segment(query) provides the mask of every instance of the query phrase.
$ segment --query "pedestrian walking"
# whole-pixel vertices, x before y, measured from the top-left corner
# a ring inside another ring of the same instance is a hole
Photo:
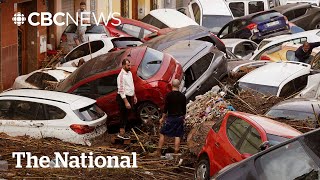
[[[129,60],[125,58],[122,62],[122,68],[117,78],[117,82],[118,92],[116,99],[117,102],[120,110],[120,128],[119,132],[117,136],[120,138],[125,139],[130,139],[130,138],[125,132],[125,128],[127,127],[129,114],[132,113],[133,105],[137,103],[137,99],[135,93],[135,89],[132,74],[130,70],[131,70],[131,64]]]
[[[311,61],[312,56],[310,56],[312,52],[313,49],[320,46],[320,42],[311,43],[305,42],[303,45],[298,48],[295,52],[295,57],[299,60],[297,61],[307,63],[309,64]]]
[[[87,26],[84,24],[88,24],[91,23],[87,20],[83,20],[80,17],[88,19],[89,17],[89,15],[88,14],[84,14],[84,12],[88,12],[86,10],[86,4],[85,2],[81,2],[80,4],[80,8],[77,12],[78,16],[78,24],[75,37],[74,36],[74,40],[77,46],[81,44],[82,43],[86,42],[85,33],[87,29]],[[82,21],[82,23],[80,22]]]
[[[163,145],[165,141],[165,136],[170,137],[175,137],[174,149],[176,154],[179,153],[181,137],[182,138],[184,134],[184,121],[186,113],[186,100],[187,102],[185,95],[179,91],[180,84],[180,80],[174,79],[172,85],[172,92],[168,93],[165,99],[165,105],[162,117],[160,120],[160,124],[164,126],[161,127],[158,148],[156,152],[151,155],[156,156],[160,156]]]

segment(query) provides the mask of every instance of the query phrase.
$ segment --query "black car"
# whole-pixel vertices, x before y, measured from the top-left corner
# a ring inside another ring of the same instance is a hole
[[[251,14],[235,19],[227,24],[222,28],[218,34],[218,38],[235,38],[250,39],[258,43],[263,39],[284,34],[290,33],[290,27],[287,20],[285,16],[274,10],[268,10],[270,11],[265,11]]]
[[[289,4],[273,8],[273,10],[275,10],[286,16],[290,22],[295,24],[300,27],[306,30],[320,29],[320,7],[315,6],[307,3],[292,3],[294,4]]]
[[[161,51],[169,47],[182,40],[200,40],[210,42],[214,44],[220,51],[226,52],[226,48],[223,42],[215,35],[208,29],[204,27],[196,25],[191,25],[181,28],[175,29],[172,31],[168,33],[161,35],[150,40],[143,44],[141,45],[143,46],[147,46],[156,50]]]
[[[307,180],[320,179],[320,129],[318,129],[305,134],[282,143],[267,149],[244,160],[238,163],[230,165],[230,166],[223,169],[212,178],[216,180],[261,180]]]

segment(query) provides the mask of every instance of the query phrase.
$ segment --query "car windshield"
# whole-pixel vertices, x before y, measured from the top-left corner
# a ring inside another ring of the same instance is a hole
[[[287,138],[271,134],[267,134],[267,138],[269,142],[269,145],[272,146],[279,144],[285,141],[289,140],[289,138]]]
[[[311,179],[318,179],[319,170],[319,166],[315,162],[313,158],[309,156],[310,152],[305,150],[301,143],[297,139],[297,141],[292,142],[276,149],[270,152],[259,157],[256,161],[256,163],[260,172],[258,172],[260,178],[265,180],[286,179],[294,180]]]
[[[81,120],[86,121],[91,121],[96,120],[104,116],[105,114],[97,105],[93,104],[91,105],[74,111]]]
[[[239,87],[242,89],[254,90],[258,92],[262,93],[266,95],[277,95],[278,89],[278,87],[272,86],[263,85],[257,84],[247,83],[243,82],[239,82]]]
[[[213,32],[215,33],[219,32],[222,27],[226,24],[232,20],[233,20],[232,16],[228,16],[214,15],[203,15],[203,17],[202,26],[203,26],[209,29]]]
[[[139,66],[137,73],[139,77],[145,80],[150,78],[157,73],[161,66],[164,55],[163,53],[153,49],[149,48],[147,48],[147,50]]]
[[[315,120],[315,115],[312,113],[298,111],[294,110],[280,109],[272,109],[268,111],[266,115],[271,118],[276,119],[294,120]]]
[[[260,42],[258,48],[258,50],[262,49],[265,45],[271,42],[270,40],[264,40]]]
[[[278,12],[270,12],[268,13],[260,14],[256,16],[253,16],[255,17],[251,20],[256,23],[261,22],[268,20],[270,20],[270,18],[275,17],[282,17],[283,15]]]
[[[94,25],[87,27],[86,34],[105,34],[106,32],[105,27],[103,26],[99,26]]]

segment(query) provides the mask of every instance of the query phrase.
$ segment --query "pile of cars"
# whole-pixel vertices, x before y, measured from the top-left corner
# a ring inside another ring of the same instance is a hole
[[[161,116],[166,94],[172,90],[171,84],[174,79],[182,81],[180,89],[186,96],[188,100],[193,100],[199,95],[204,94],[228,75],[236,81],[232,88],[236,91],[250,90],[264,95],[281,97],[287,99],[273,107],[266,113],[265,117],[238,112],[229,112],[210,129],[205,145],[200,153],[195,173],[196,178],[207,179],[215,174],[218,179],[227,179],[238,173],[242,169],[247,169],[238,177],[249,177],[249,170],[255,168],[252,158],[264,162],[269,153],[275,152],[275,146],[279,149],[286,148],[306,158],[307,154],[303,154],[302,147],[310,144],[301,144],[304,138],[289,140],[303,133],[274,120],[281,118],[287,120],[302,120],[311,119],[316,129],[319,125],[320,99],[320,52],[315,49],[312,55],[313,60],[308,64],[295,61],[294,52],[305,42],[320,42],[320,7],[304,3],[295,3],[282,6],[283,0],[261,0],[257,1],[239,0],[192,0],[187,7],[177,9],[157,9],[152,11],[140,21],[120,17],[121,22],[120,26],[113,26],[111,21],[107,24],[89,27],[86,33],[87,42],[75,47],[73,38],[76,30],[75,25],[70,24],[62,34],[60,47],[65,47],[66,54],[53,67],[38,70],[17,78],[12,89],[0,94],[0,131],[13,136],[26,135],[37,138],[51,137],[74,143],[90,145],[92,139],[106,132],[107,125],[119,124],[119,110],[116,105],[117,85],[117,77],[121,69],[122,59],[130,59],[132,66],[132,71],[138,102],[130,120],[140,119],[144,122],[156,123]],[[272,165],[263,170],[264,176],[276,179],[284,174],[271,174],[274,170]],[[291,147],[276,145],[283,142],[293,144]],[[251,160],[246,160],[232,167],[228,166],[246,159],[253,155]],[[309,163],[309,170],[315,168],[316,164]],[[216,174],[227,166],[223,175]],[[311,132],[307,137],[315,138]],[[278,160],[270,160],[271,164]],[[311,173],[319,171],[314,169]],[[272,146],[269,150],[262,151]]]

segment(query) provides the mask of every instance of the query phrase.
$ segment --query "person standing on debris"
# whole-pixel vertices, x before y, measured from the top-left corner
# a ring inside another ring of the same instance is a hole
[[[129,60],[125,58],[122,62],[122,67],[121,71],[118,76],[117,79],[118,94],[116,98],[120,111],[120,122],[121,124],[119,132],[117,136],[120,138],[125,139],[130,139],[130,137],[125,133],[125,129],[127,125],[128,121],[128,117],[131,110],[132,108],[133,110],[133,105],[137,103],[137,99],[135,93],[135,89],[132,74],[130,70],[131,70],[131,64]]]
[[[311,56],[310,56],[312,52],[313,49],[320,46],[320,42],[311,43],[305,42],[304,43],[304,44],[298,48],[295,52],[295,56],[298,60],[300,62],[308,63],[308,65],[311,61]]]
[[[172,92],[168,93],[165,99],[165,105],[162,117],[160,120],[160,124],[163,125],[160,131],[160,135],[158,147],[157,151],[152,155],[159,156],[161,155],[161,151],[165,140],[165,136],[171,137],[175,137],[175,145],[174,149],[176,154],[179,153],[180,143],[181,138],[184,134],[184,121],[186,113],[186,103],[187,101],[185,95],[179,91],[180,81],[176,79],[174,79],[172,85]]]
[[[86,25],[84,24],[88,24],[91,23],[87,20],[83,20],[81,18],[85,18],[88,19],[89,17],[89,15],[88,14],[84,14],[83,12],[87,12],[86,9],[86,4],[85,2],[81,2],[80,4],[80,8],[77,12],[78,16],[78,24],[76,32],[76,37],[75,35],[74,40],[77,46],[81,44],[82,43],[86,42],[85,33],[87,29]],[[82,21],[82,23],[81,24],[81,19]]]

